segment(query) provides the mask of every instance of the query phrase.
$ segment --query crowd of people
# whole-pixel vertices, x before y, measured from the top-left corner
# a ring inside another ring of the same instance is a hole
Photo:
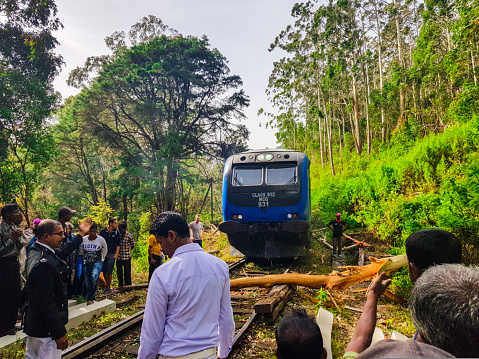
[[[98,224],[88,218],[79,222],[77,234],[73,236],[73,227],[70,222],[75,211],[63,206],[59,211],[57,220],[46,219],[33,222],[31,228],[23,231],[20,227],[23,217],[18,204],[7,204],[1,208],[0,235],[0,336],[15,333],[19,305],[24,303],[24,332],[28,335],[25,358],[61,358],[61,353],[68,345],[65,326],[68,321],[68,297],[79,293],[86,298],[88,305],[94,302],[100,273],[105,277],[105,294],[111,293],[113,270],[116,264],[119,286],[131,285],[131,251],[135,245],[134,237],[128,232],[126,223],[110,218],[107,226],[98,233]],[[203,226],[198,215],[189,225],[180,213],[164,212],[156,217],[150,229],[148,256],[150,266],[149,285],[140,339],[139,358],[183,359],[226,358],[231,351],[235,327],[230,295],[229,269],[226,263],[202,250]],[[384,273],[378,275],[368,289],[365,306],[342,359],[365,358],[416,358],[479,357],[479,269],[462,265],[462,249],[460,241],[452,234],[439,229],[425,229],[413,233],[406,241],[409,275],[414,285],[409,302],[411,319],[417,331],[415,339],[406,341],[384,340],[371,345],[376,321],[379,299],[391,282]],[[275,329],[277,359],[324,359],[328,356],[319,327],[303,308],[284,316]],[[344,226],[338,213],[335,226],[342,230]],[[28,251],[25,265],[21,265],[22,253]],[[25,282],[22,291],[22,274]]]

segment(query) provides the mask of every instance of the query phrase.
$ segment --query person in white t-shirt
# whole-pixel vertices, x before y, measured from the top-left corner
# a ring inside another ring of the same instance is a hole
[[[98,230],[97,225],[94,221],[90,228],[88,236],[83,237],[83,242],[79,249],[79,254],[84,256],[84,271],[87,305],[93,304],[98,283],[98,279],[103,267],[103,262],[107,253],[107,245],[105,239],[97,234]]]
[[[193,241],[193,243],[199,244],[201,248],[202,246],[203,228],[203,224],[200,220],[200,214],[195,215],[195,221],[191,222],[188,226],[190,230],[190,237]]]

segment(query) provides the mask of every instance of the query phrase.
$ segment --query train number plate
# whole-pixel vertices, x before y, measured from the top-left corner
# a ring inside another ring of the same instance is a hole
[[[274,192],[260,192],[258,193],[252,193],[252,196],[253,198],[257,198],[258,202],[258,207],[262,208],[263,207],[268,207],[269,205],[269,198],[274,197],[276,193]]]

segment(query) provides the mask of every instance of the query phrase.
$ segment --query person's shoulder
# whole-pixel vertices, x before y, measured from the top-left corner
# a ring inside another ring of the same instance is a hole
[[[104,237],[100,235],[98,235],[97,238],[98,241],[106,241]]]

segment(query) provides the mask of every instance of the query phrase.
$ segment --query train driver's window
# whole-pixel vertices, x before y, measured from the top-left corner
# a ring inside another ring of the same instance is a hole
[[[250,167],[235,167],[233,170],[233,180],[232,182],[233,186],[259,185],[263,184],[262,183],[262,167],[256,167],[254,168]]]
[[[272,185],[276,185],[293,184],[297,183],[296,166],[267,166],[267,173],[266,180],[267,184]]]

